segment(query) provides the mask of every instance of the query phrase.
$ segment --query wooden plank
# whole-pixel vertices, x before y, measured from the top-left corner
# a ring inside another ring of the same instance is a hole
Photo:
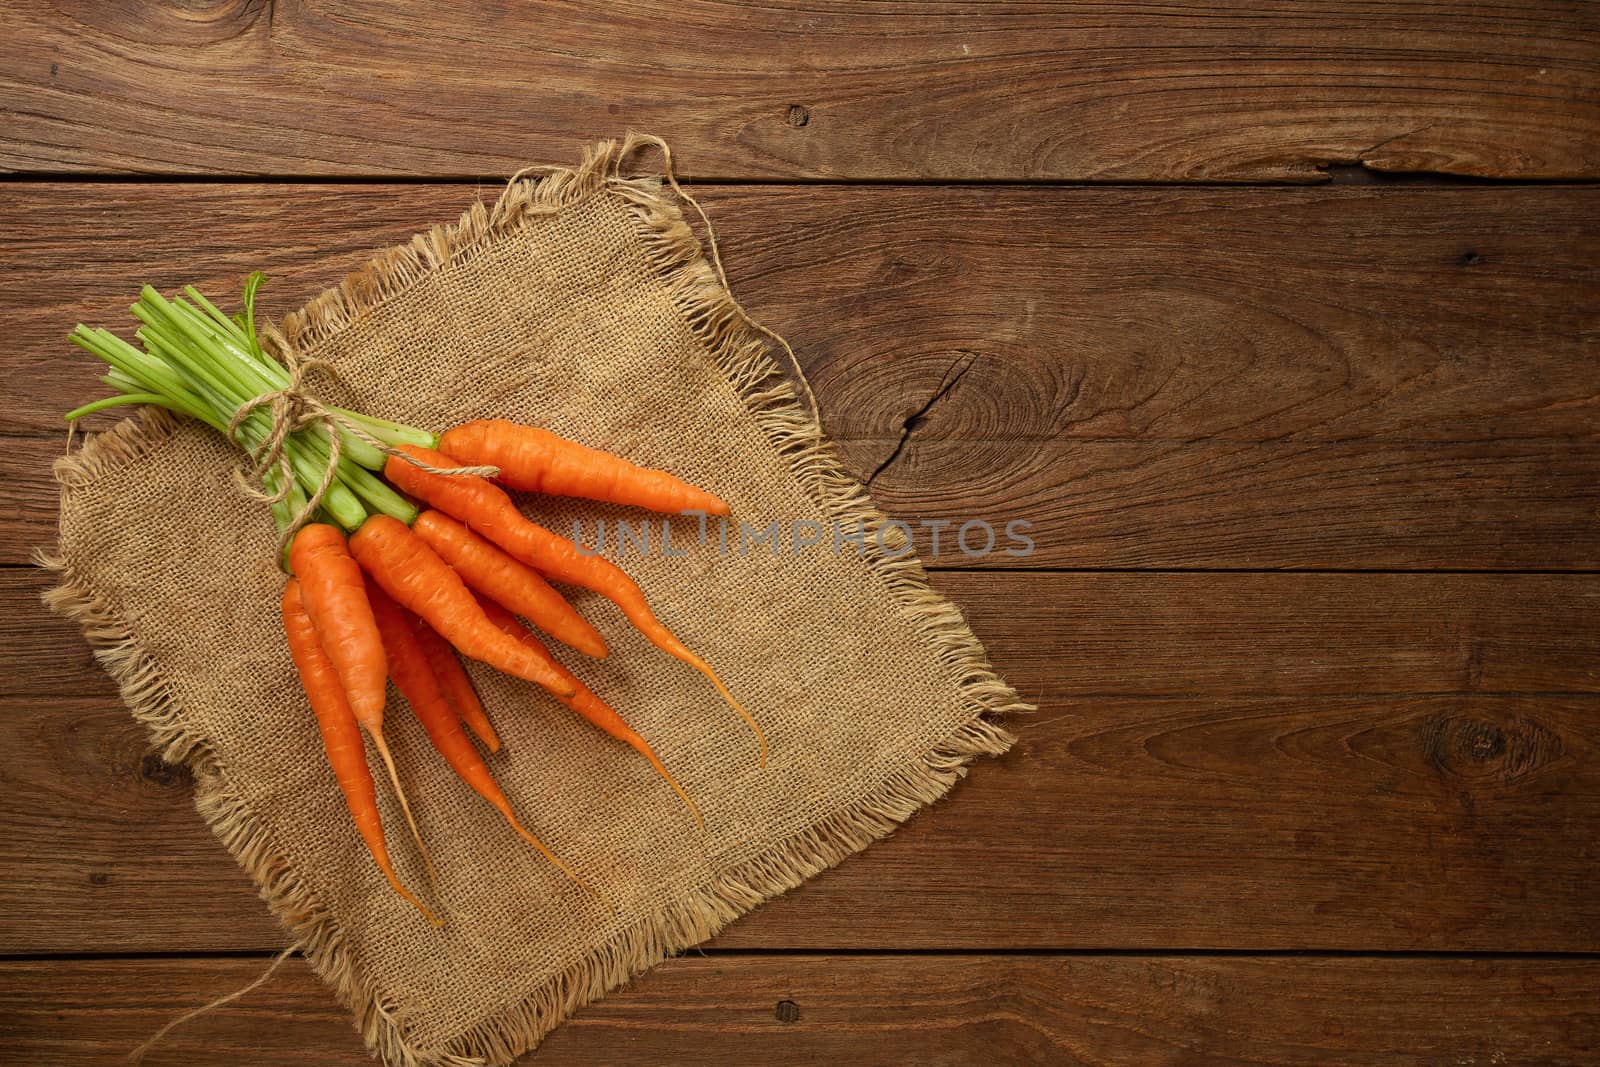
[[[1592,437],[1600,407],[1593,294],[1600,275],[1600,190],[1568,187],[1264,190],[752,188],[699,190],[717,225],[736,292],[756,316],[793,339],[834,436],[896,440],[908,417],[922,413],[916,439],[1426,442]],[[12,330],[0,360],[9,430],[60,430],[60,412],[99,392],[93,362],[63,341],[76,320],[126,330],[128,303],[146,281],[168,291],[190,281],[226,300],[255,267],[270,273],[262,307],[277,315],[334,284],[381,249],[497,193],[493,187],[38,183],[15,188],[0,209],[0,248],[14,263],[0,306]],[[942,383],[952,387],[925,412]]]
[[[844,455],[887,505],[904,519],[1033,521],[1039,554],[1025,561],[991,557],[985,566],[1594,569],[1598,563],[1600,361],[1594,360],[1593,292],[1600,281],[1600,193],[1584,188],[1422,190],[1380,196],[1369,190],[712,190],[707,193],[740,294],[756,314],[793,337]],[[59,412],[100,391],[91,361],[60,341],[71,321],[121,324],[140,280],[232,292],[252,265],[274,273],[271,308],[292,306],[431,219],[449,217],[474,194],[462,187],[134,186],[40,185],[21,190],[1,212],[0,241],[19,254],[15,280],[0,296],[15,342],[0,354],[8,431],[40,440],[14,439],[0,468],[23,502],[0,543],[0,562],[18,562],[49,533],[54,502],[42,465],[61,450]]]
[[[935,581],[965,609],[1001,671],[1039,708],[1012,756],[981,764],[955,795],[884,842],[729,928],[715,944],[751,948],[1177,948],[1600,951],[1600,898],[1592,892],[1593,842],[1600,837],[1600,636],[1573,621],[1594,617],[1600,582],[1568,576],[1376,575],[1095,575],[950,572]],[[269,948],[282,939],[252,889],[191,808],[181,776],[146,756],[146,741],[68,628],[33,607],[33,577],[0,571],[0,654],[31,668],[8,676],[0,704],[1,787],[0,910],[7,915],[0,952],[202,951]]]
[[[0,104],[7,112],[0,166],[19,171],[433,175],[506,174],[529,162],[568,159],[580,138],[643,128],[668,136],[694,176],[728,178],[1310,181],[1333,161],[1376,169],[1527,178],[1596,176],[1600,89],[1592,12],[1578,0],[1372,7],[1348,1],[1316,4],[1038,3],[1019,8],[974,4],[851,5],[816,0],[733,10],[708,0],[676,5],[668,19],[649,3],[471,6],[441,20],[432,10],[354,0],[236,5],[205,12],[127,4],[34,2],[7,5],[0,29],[12,45],[0,59]]]
[[[992,956],[754,957],[676,958],[613,996],[584,1009],[547,1039],[533,1061],[543,1065],[697,1063],[707,1067],[822,1063],[1140,1063],[1409,1065],[1586,1062],[1600,1047],[1593,1006],[1600,991],[1600,964],[1592,960],[1048,956]],[[0,1039],[17,1062],[110,1066],[124,1063],[127,1052],[178,1013],[250,981],[265,965],[261,959],[179,959],[0,962]],[[259,990],[175,1031],[146,1061],[155,1065],[227,1061],[288,1067],[307,1062],[354,1067],[371,1063],[352,1026],[301,960],[295,959]]]
[[[1600,441],[1355,443],[1086,441],[992,442],[949,438],[910,445],[870,483],[874,501],[888,514],[908,524],[923,560],[932,567],[1104,568],[1600,570]],[[839,446],[853,469],[864,476],[877,469],[893,443],[846,441]]]
[[[922,559],[931,568],[1194,568],[1600,570],[1600,442],[1324,445],[1115,442],[979,442],[934,439],[907,449],[871,483],[874,499],[889,515],[908,524]],[[10,489],[12,510],[0,515],[0,565],[28,563],[35,549],[54,542],[59,499],[49,466],[66,446],[62,435],[0,438],[0,477]],[[845,464],[860,478],[870,477],[893,442],[839,441]]]
[[[1600,189],[1538,188],[1227,190],[1161,189],[715,189],[707,192],[736,291],[760,319],[794,339],[834,436],[894,440],[914,416],[915,438],[1014,441],[1439,442],[1591,437],[1599,413],[1594,291],[1600,282]]]
[[[55,543],[59,513],[59,488],[51,472],[53,461],[67,451],[67,434],[62,432],[54,436],[11,436],[0,434],[0,478],[7,487],[8,505],[0,515],[0,565],[28,564],[38,549]]]

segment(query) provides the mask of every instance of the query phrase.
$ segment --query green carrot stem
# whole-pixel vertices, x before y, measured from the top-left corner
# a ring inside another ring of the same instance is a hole
[[[159,316],[151,315],[137,333],[154,354],[177,366],[190,377],[214,414],[215,421],[206,420],[226,434],[228,425],[243,402],[238,393],[239,383],[224,370],[200,357],[178,337],[153,322]],[[353,531],[367,518],[367,512],[350,488],[336,481],[324,497],[322,507],[340,525]],[[296,444],[292,437],[284,445],[297,479],[309,496],[320,484],[327,462],[327,454],[323,452],[320,462]],[[271,432],[271,415],[265,408],[258,408],[245,417],[236,431],[247,451],[258,450]]]
[[[352,532],[360,527],[367,517],[368,513],[353,492],[338,479],[336,471],[336,476],[321,504],[323,510],[339,525]],[[326,468],[326,462],[317,462],[290,444],[285,445],[297,478],[309,499],[320,483]]]
[[[163,327],[148,320],[137,334],[152,352],[190,378],[213,411],[224,433],[248,397],[249,383],[243,382],[226,368],[207,360],[203,352]],[[241,422],[238,435],[254,442],[254,448],[265,440],[271,429],[271,413],[264,408],[256,408]]]
[[[286,376],[281,380],[267,371],[265,366],[231,336],[223,333],[201,312],[185,300],[180,299],[172,302],[174,316],[198,342],[212,349],[226,362],[237,367],[255,387],[254,393],[272,391],[286,384]]]
[[[64,415],[65,421],[72,422],[96,412],[119,406],[128,405],[148,404],[171,407],[169,400],[165,395],[153,393],[127,393],[98,400],[82,406]]]
[[[347,456],[341,455],[338,472],[341,481],[357,495],[370,510],[387,514],[408,525],[415,521],[419,511],[383,481],[361,466],[350,461]],[[326,436],[319,439],[311,438],[304,441],[309,453],[319,465],[325,465],[331,457]]]
[[[238,324],[219,309],[194,286],[186,286],[184,291],[189,298],[205,312],[208,326],[227,336],[243,357],[251,360],[263,373],[271,376],[276,389],[288,384],[288,375],[280,364],[262,355],[252,356],[260,347],[251,345],[252,340]],[[337,413],[360,424],[368,433],[391,446],[406,444],[435,448],[438,440],[437,435],[415,427],[338,407],[333,407]],[[377,471],[383,463],[368,463],[363,460],[361,465]]]
[[[184,292],[205,314],[200,317],[246,360],[256,367],[260,373],[269,376],[281,387],[289,381],[286,370],[262,350],[254,331],[254,292],[266,278],[257,272],[247,281],[244,297],[247,315],[239,317],[229,317],[213,304],[194,285],[185,286]]]
[[[160,314],[140,303],[130,309],[144,324],[136,334],[142,339],[151,336],[158,338],[165,347],[166,358],[177,362],[180,370],[194,376],[202,377],[234,402],[236,407],[250,397],[269,390],[260,388],[257,380],[235,361],[220,357],[213,344],[181,316]]]
[[[187,386],[170,368],[108,331],[92,329],[79,323],[68,339],[96,355],[115,369],[144,382],[156,381],[179,391],[188,392]]]
[[[307,505],[309,498],[297,481],[291,484],[289,498],[292,513],[297,514]]]
[[[277,390],[287,384],[288,377],[280,365],[257,354],[251,349],[248,339],[236,331],[229,332],[222,329],[197,308],[184,299],[180,298],[172,302],[175,315],[182,319],[222,356],[237,364],[256,386],[256,392]]]
[[[263,354],[253,338],[191,284],[183,290],[194,305],[189,312],[197,323],[214,332],[232,355],[253,367],[258,375],[270,380],[270,389],[283,388],[289,381],[287,370]],[[438,436],[415,427],[334,406],[336,413],[359,424],[367,433],[390,446],[405,444],[436,448]],[[353,456],[360,465],[372,470],[380,470],[386,458],[374,450],[371,455],[361,454]],[[347,450],[366,447],[365,442],[346,432],[344,442]],[[172,306],[191,307],[180,300],[174,300]]]
[[[345,428],[336,424],[342,443],[342,459],[370,470],[381,470],[387,458],[383,452],[352,434]],[[327,428],[321,425],[314,425],[305,431],[323,443],[326,450],[329,435]]]
[[[253,274],[245,293],[245,313],[242,323],[229,319],[192,287],[186,292],[194,300],[168,300],[148,285],[130,310],[142,324],[135,334],[146,346],[143,351],[112,333],[79,324],[69,338],[111,367],[102,380],[123,395],[96,400],[67,414],[70,420],[122,404],[153,403],[199,420],[225,435],[241,406],[257,396],[286,386],[288,371],[263,353],[254,336],[253,297],[263,278]],[[366,468],[381,469],[384,453],[340,426],[341,459],[319,508],[327,518],[348,530],[358,530],[371,509],[410,523],[417,510]],[[284,500],[271,505],[276,525],[285,530],[325,478],[332,450],[329,429],[318,425],[288,436],[282,447],[294,475]],[[437,438],[418,429],[334,408],[382,442],[434,445]],[[271,413],[259,407],[239,422],[235,437],[246,452],[258,452],[271,433]],[[282,484],[276,465],[263,473],[263,484],[272,493]]]
[[[407,444],[433,449],[437,448],[438,436],[417,428],[336,407],[338,413],[359,423],[368,433],[392,447]],[[370,468],[375,470],[380,469],[381,465]]]
[[[182,340],[159,325],[147,324],[136,330],[136,335],[150,353],[169,365],[191,385],[194,391],[207,400],[224,424],[231,419],[238,407],[231,384],[202,362],[192,359],[186,351]]]
[[[260,394],[284,388],[289,382],[288,374],[281,366],[263,356],[259,358],[240,344],[243,334],[236,329],[227,336],[194,305],[180,299],[157,307],[157,314],[169,319],[173,325],[191,344],[191,354],[205,358],[216,377],[225,377],[234,385],[240,404]],[[381,469],[387,459],[384,453],[341,426],[338,431],[341,435],[343,450],[354,462],[371,470]],[[318,432],[325,438],[327,431],[319,428]],[[151,289],[156,299],[160,299],[160,294]]]
[[[271,507],[275,528],[280,539],[294,520],[305,507],[308,499],[297,480],[290,480],[289,490],[284,499],[274,502]],[[270,492],[277,493],[280,483],[278,470],[269,470],[263,478],[263,484]],[[282,550],[281,565],[287,570],[290,544],[284,543]]]
[[[81,325],[68,338],[111,365],[114,372],[137,384],[134,390],[161,393],[174,402],[175,408],[220,430],[221,426],[203,401],[169,367],[106,331],[95,331]]]
[[[366,519],[367,511],[352,491],[336,477],[323,498],[321,507],[335,522],[349,530],[357,529]],[[297,481],[308,498],[318,489],[327,467],[326,458],[319,460],[291,436],[284,444],[284,453],[288,456]],[[253,416],[241,424],[241,439],[247,451],[253,452],[261,447],[269,430],[264,422],[258,422]]]
[[[346,463],[342,458],[339,470],[340,477],[357,495],[365,504],[369,512],[380,512],[395,518],[408,525],[415,521],[419,513],[417,508],[408,502],[385,482],[363,467],[353,463]]]
[[[290,516],[298,515],[306,506],[308,498],[297,482],[292,482],[288,499]],[[288,571],[288,557],[290,545],[284,544],[280,565]],[[319,517],[314,515],[310,517],[313,521]]]
[[[218,357],[216,348],[195,324],[187,322],[180,313],[172,320],[179,332],[175,333],[153,322],[163,316],[137,310],[136,312],[145,322],[138,335],[150,346],[158,349],[167,361],[176,363],[199,381],[214,389],[225,407],[221,413],[231,419],[244,404],[258,395],[279,387],[262,375],[248,373],[243,363]],[[381,468],[386,458],[382,452],[341,429],[343,452],[355,462],[373,469]],[[313,426],[302,432],[323,443],[322,454],[325,462],[330,450],[327,445],[329,433],[325,426]],[[257,408],[247,419],[270,418],[264,408]]]
[[[295,513],[291,509],[292,505],[287,493],[283,498],[270,503],[270,509],[275,527],[280,537],[287,529]],[[269,492],[276,494],[281,489],[281,478],[278,470],[268,470],[263,477],[263,487]],[[291,485],[298,484],[291,481]]]
[[[150,291],[129,309],[145,325],[136,333],[142,340],[154,336],[164,345],[163,355],[183,372],[206,381],[222,395],[228,397],[236,408],[248,398],[271,389],[262,388],[259,378],[239,361],[225,358],[207,333],[200,329],[172,304],[164,301],[157,303],[160,295]]]
[[[238,324],[219,309],[194,286],[187,285],[184,290],[186,295],[208,314],[219,329],[229,333],[242,343],[248,345],[249,340]]]

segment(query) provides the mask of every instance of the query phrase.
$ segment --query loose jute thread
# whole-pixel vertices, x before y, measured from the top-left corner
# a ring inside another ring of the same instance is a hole
[[[630,132],[616,160],[616,166],[619,170],[623,160],[641,146],[659,149],[663,159],[662,174],[677,197],[693,209],[705,229],[711,264],[723,291],[723,298],[750,329],[776,343],[786,354],[789,362],[790,378],[804,396],[814,422],[821,423],[819,406],[808,380],[791,345],[781,335],[754,319],[733,295],[723,265],[715,229],[708,215],[696,199],[682,188],[676,176],[670,147],[664,139],[655,135]],[[511,178],[512,183],[529,173],[561,170],[544,164],[524,168]]]
[[[248,497],[272,505],[287,499],[296,476],[285,444],[290,434],[316,424],[322,425],[329,435],[330,455],[317,488],[287,524],[279,540],[277,555],[281,566],[285,566],[285,550],[297,532],[311,520],[334,483],[343,449],[341,428],[389,457],[396,457],[434,475],[497,478],[500,468],[488,465],[440,468],[418,459],[370,435],[353,420],[331,408],[302,386],[306,374],[318,370],[337,376],[330,363],[316,359],[304,359],[273,324],[267,322],[261,331],[264,343],[289,372],[289,380],[283,389],[260,394],[240,405],[227,427],[228,438],[244,447],[237,434],[248,417],[263,406],[270,410],[271,432],[255,450],[246,450],[255,464],[247,473],[237,468],[234,473],[236,484]],[[278,488],[272,492],[265,487],[266,474],[276,469]]]
[[[254,991],[266,982],[293,953],[301,949],[301,944],[297,941],[278,954],[263,973],[241,989],[213,1000],[170,1021],[128,1055],[130,1063],[139,1064],[150,1050],[160,1042],[174,1029],[202,1015],[226,1005]]]

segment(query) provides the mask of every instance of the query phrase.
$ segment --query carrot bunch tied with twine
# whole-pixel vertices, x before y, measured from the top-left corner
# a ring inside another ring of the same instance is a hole
[[[440,920],[400,879],[388,850],[366,744],[376,752],[437,896],[437,879],[383,728],[389,680],[393,680],[436,750],[466,786],[479,795],[579,893],[599,896],[578,865],[559,857],[517,814],[512,800],[495,780],[490,761],[505,758],[503,743],[458,656],[527,681],[645,760],[703,828],[702,813],[648,742],[534,636],[534,628],[583,655],[604,659],[611,651],[604,637],[555,586],[574,585],[606,596],[650,643],[701,674],[753,733],[759,764],[766,765],[768,743],[758,724],[704,659],[684,645],[653,611],[643,589],[618,566],[527,519],[507,491],[553,494],[672,513],[730,514],[728,503],[706,489],[539,428],[492,418],[465,423],[438,434],[327,403],[309,387],[313,375],[337,376],[327,363],[305,357],[271,324],[256,325],[255,297],[265,277],[256,272],[245,283],[242,312],[230,317],[192,286],[170,299],[147,285],[130,309],[139,323],[134,344],[106,330],[78,325],[69,339],[110,365],[102,380],[117,393],[67,413],[68,422],[119,404],[153,404],[206,424],[245,451],[248,460],[234,473],[240,489],[269,508],[278,531],[277,562],[287,574],[281,605],[286,644],[308,698],[335,779],[357,831],[387,883],[431,923]]]

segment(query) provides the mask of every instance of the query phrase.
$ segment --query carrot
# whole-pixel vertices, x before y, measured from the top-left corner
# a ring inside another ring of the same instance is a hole
[[[499,483],[514,489],[553,495],[579,497],[666,512],[701,511],[716,515],[729,515],[730,507],[717,496],[693,486],[664,471],[640,467],[623,458],[570,441],[544,429],[497,419],[469,422],[445,432],[439,439],[439,451],[465,465],[492,465],[500,468]]]
[[[450,645],[421,618],[413,616],[413,629],[418,642],[444,695],[465,724],[493,754],[501,749],[501,742],[491,723],[470,679]]]
[[[761,766],[765,765],[768,745],[757,722],[735,699],[708,664],[689,650],[655,617],[638,585],[615,565],[599,556],[582,554],[573,543],[524,518],[504,491],[484,479],[470,476],[452,476],[429,473],[393,455],[386,461],[385,476],[397,487],[460,520],[517,559],[557,581],[579,585],[607,596],[654,645],[705,675],[729,706],[746,721],[757,737]],[[403,444],[398,449],[437,468],[458,465],[439,452]]]
[[[460,721],[450,707],[412,627],[413,618],[375,585],[368,589],[377,622],[390,660],[393,679],[439,752],[461,778],[505,816],[512,828],[578,885],[593,894],[592,888],[562,863],[552,852],[517,820],[509,803],[463,730]]]
[[[401,521],[381,513],[368,518],[350,540],[350,547],[361,566],[387,594],[409,610],[425,619],[439,634],[467,656],[487,663],[502,671],[543,686],[559,697],[571,696],[575,688],[552,669],[547,660],[540,659],[491,624],[459,576]]]
[[[358,831],[391,887],[435,926],[443,925],[398,879],[385,844],[374,781],[367,766],[360,729],[340,678],[321,644],[315,628],[304,607],[300,580],[292,578],[285,586],[280,607],[289,649],[318,722],[327,757]]]
[[[505,633],[516,638],[532,650],[546,657],[555,669],[572,682],[576,691],[572,697],[562,699],[562,703],[610,735],[625,742],[641,754],[685,803],[703,831],[704,823],[698,808],[669,772],[648,743],[622,719],[618,713],[596,695],[570,671],[551,657],[542,642],[508,611],[486,598],[479,599],[488,618]]]
[[[543,577],[452,518],[436,510],[424,510],[413,525],[413,531],[459,574],[468,586],[523,617],[550,636],[590,656],[604,658],[608,651],[600,633],[571,606]]]
[[[291,568],[300,581],[301,597],[324,650],[340,678],[358,722],[366,730],[383,761],[407,823],[423,857],[430,881],[437,892],[436,874],[412,814],[382,730],[384,708],[387,698],[387,663],[359,565],[350,554],[343,534],[336,527],[314,522],[302,528],[292,542],[289,555]]]
[[[292,571],[301,580],[301,596],[323,645],[341,680],[359,722],[381,724],[386,697],[387,670],[383,650],[362,583],[361,569],[349,553],[343,533],[325,523],[310,523],[300,530],[291,544],[289,560]]]

